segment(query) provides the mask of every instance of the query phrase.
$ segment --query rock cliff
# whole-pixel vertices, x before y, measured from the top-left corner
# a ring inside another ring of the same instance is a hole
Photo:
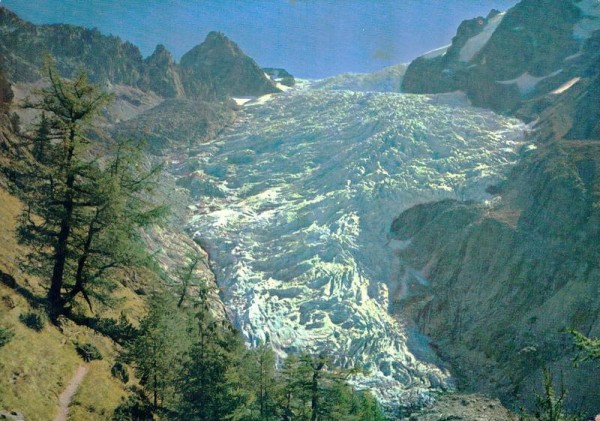
[[[184,88],[189,97],[212,98],[220,98],[230,96],[258,96],[279,91],[261,68],[249,57],[244,54],[238,46],[223,34],[218,32],[210,32],[203,43],[195,47],[182,57],[180,65]]]
[[[421,329],[436,340],[440,350],[453,364],[463,387],[498,395],[510,402],[523,400],[531,402],[531,392],[539,382],[541,367],[548,366],[556,373],[562,372],[562,380],[569,391],[568,402],[571,409],[585,408],[590,411],[599,404],[597,391],[600,387],[600,371],[592,365],[576,369],[571,366],[571,360],[576,354],[569,337],[562,330],[575,328],[593,336],[600,335],[600,301],[598,297],[600,285],[600,200],[600,142],[558,142],[533,152],[521,162],[505,185],[499,186],[500,196],[487,205],[449,201],[421,205],[407,210],[394,221],[392,232],[395,239],[411,243],[398,254],[405,277],[389,289],[394,310],[414,318]],[[429,280],[431,287],[425,287],[413,277],[415,272]]]
[[[479,17],[462,23],[448,48],[422,56],[411,63],[406,72],[402,88],[404,92],[419,93],[448,92],[458,90],[464,91],[476,106],[482,106],[506,113],[517,113],[520,107],[526,102],[551,92],[570,80],[584,75],[592,48],[594,31],[600,28],[600,5],[592,0],[524,0],[505,13],[493,11],[486,17]],[[593,54],[598,54],[597,48]]]

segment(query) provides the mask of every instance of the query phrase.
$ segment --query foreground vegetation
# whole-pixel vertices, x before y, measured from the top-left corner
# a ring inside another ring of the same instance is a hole
[[[200,279],[192,279],[197,258],[173,275],[182,282],[177,291],[161,285],[139,234],[141,228],[160,221],[166,210],[149,199],[157,182],[158,166],[142,172],[140,142],[118,141],[100,156],[88,134],[92,120],[111,98],[89,83],[83,73],[71,80],[62,79],[50,63],[47,68],[49,86],[36,92],[36,99],[25,104],[39,113],[34,128],[13,127],[20,132],[12,161],[4,168],[15,203],[9,219],[16,220],[16,234],[6,235],[16,240],[13,265],[2,265],[3,282],[13,291],[4,296],[9,312],[3,312],[0,330],[0,351],[27,355],[30,364],[13,357],[10,364],[1,363],[3,373],[23,371],[25,376],[45,379],[43,384],[32,384],[31,379],[17,380],[0,404],[22,410],[27,417],[35,418],[44,412],[51,419],[56,397],[69,381],[71,371],[81,359],[90,365],[95,384],[84,384],[72,403],[72,419],[140,419],[255,420],[284,419],[313,420],[376,420],[385,418],[371,394],[355,390],[346,382],[351,373],[335,368],[327,356],[304,355],[287,359],[277,368],[277,357],[267,344],[250,350],[225,318],[214,314],[210,305],[210,288]],[[146,298],[123,292],[123,273],[133,268],[147,278],[155,292]],[[15,383],[37,390],[40,385],[48,395],[36,405],[26,403],[31,393],[17,388]],[[44,342],[43,354],[25,351],[27,345]],[[146,311],[127,312],[129,299],[137,306],[146,307]],[[37,364],[43,373],[32,373]],[[28,279],[8,273],[28,275]]]
[[[215,318],[204,300],[200,299],[187,308],[177,307],[175,297],[163,294],[151,296],[149,313],[141,322],[135,338],[125,345],[121,360],[132,365],[142,385],[140,393],[119,407],[114,418],[125,421],[141,414],[159,414],[167,419],[204,420],[384,420],[384,416],[373,397],[368,392],[354,391],[346,381],[351,372],[335,368],[327,356],[306,354],[285,358],[280,369],[276,368],[276,355],[267,344],[248,350],[240,336],[226,321]]]

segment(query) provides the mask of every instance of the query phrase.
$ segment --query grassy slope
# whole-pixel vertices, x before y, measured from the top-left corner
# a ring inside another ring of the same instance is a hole
[[[11,328],[15,334],[11,342],[0,349],[0,408],[21,412],[28,421],[43,420],[53,420],[56,412],[58,398],[79,365],[83,364],[74,347],[74,342],[87,342],[97,345],[105,360],[90,363],[90,369],[74,399],[70,412],[70,420],[109,420],[113,410],[127,393],[126,385],[111,376],[110,370],[117,353],[117,347],[110,339],[100,335],[89,329],[66,321],[62,327],[62,332],[55,326],[47,325],[38,333],[28,328],[19,321],[19,315],[30,310],[31,306],[19,293],[0,283],[0,325]],[[45,293],[38,279],[25,275],[18,269],[17,260],[26,250],[17,244],[15,236],[15,222],[21,207],[21,203],[0,186],[0,270],[13,276],[19,285],[23,286],[39,297]],[[125,299],[116,301],[116,306],[104,316],[118,316],[122,310],[134,321],[144,312],[143,300],[128,289],[120,287],[115,290],[114,296]]]

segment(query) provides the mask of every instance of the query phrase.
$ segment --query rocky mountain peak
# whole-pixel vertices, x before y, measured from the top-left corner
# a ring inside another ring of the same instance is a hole
[[[140,84],[143,88],[151,90],[166,98],[184,97],[185,93],[181,81],[178,68],[175,63],[172,55],[163,44],[158,44],[152,54],[144,60],[144,72]]]
[[[423,56],[414,61],[407,70],[403,84],[403,91],[414,93],[435,93],[459,90],[464,91],[475,105],[488,107],[500,112],[516,114],[524,102],[546,95],[573,78],[581,76],[580,56],[584,45],[598,25],[595,20],[600,13],[597,9],[597,4],[590,0],[571,1],[559,0],[524,0],[503,14],[493,9],[486,18],[480,17],[465,21],[460,26],[447,53],[433,57]]]
[[[5,33],[27,24],[27,23],[19,18],[16,14],[5,7],[0,6],[0,33]]]
[[[212,31],[207,36],[204,42],[194,47],[181,58],[181,66],[184,68],[189,68],[197,65],[201,65],[208,60],[223,62],[237,58],[242,58],[246,56],[239,47],[239,46],[222,33],[216,31]]]
[[[227,37],[224,33],[217,31],[211,31],[207,36],[203,44],[205,46],[209,45],[226,46],[232,50],[241,52],[238,46]]]
[[[190,96],[199,96],[217,98],[229,96],[258,96],[279,91],[271,80],[267,78],[263,71],[254,60],[249,57],[232,41],[221,32],[210,32],[203,43],[195,47],[184,55],[181,60],[180,65],[182,72],[182,79],[186,93]]]
[[[167,49],[163,44],[158,44],[153,52],[146,60],[147,63],[165,63],[170,64],[174,62],[172,54]]]
[[[151,55],[144,59],[136,46],[117,37],[104,35],[96,29],[88,29],[71,25],[35,25],[25,21],[4,7],[0,7],[0,63],[6,71],[6,79],[12,82],[34,82],[42,77],[40,70],[43,66],[44,54],[48,53],[54,57],[59,72],[69,78],[76,69],[84,68],[94,83],[106,83],[131,86],[154,92],[165,98],[184,98],[207,101],[218,100],[233,96],[258,96],[279,91],[273,82],[264,74],[263,70],[232,41],[221,32],[210,32],[204,41],[183,56],[179,66],[174,60],[172,55],[163,44],[159,44]]]

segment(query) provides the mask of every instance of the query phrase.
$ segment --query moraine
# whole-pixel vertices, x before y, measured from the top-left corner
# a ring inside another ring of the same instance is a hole
[[[516,120],[469,106],[459,94],[435,96],[329,91],[293,90],[283,94],[268,96],[246,104],[235,126],[215,140],[197,147],[186,167],[192,174],[197,210],[192,222],[195,238],[207,249],[232,320],[250,343],[269,342],[280,355],[295,351],[328,352],[342,365],[366,367],[368,374],[355,380],[359,387],[369,387],[386,406],[420,403],[428,400],[432,389],[452,387],[452,379],[421,338],[413,338],[410,328],[388,316],[388,282],[399,282],[404,275],[396,271],[394,249],[403,245],[389,241],[388,234],[393,218],[414,204],[446,198],[483,200],[490,199],[483,190],[501,179],[518,158],[525,127]],[[415,274],[422,283],[427,280]]]

